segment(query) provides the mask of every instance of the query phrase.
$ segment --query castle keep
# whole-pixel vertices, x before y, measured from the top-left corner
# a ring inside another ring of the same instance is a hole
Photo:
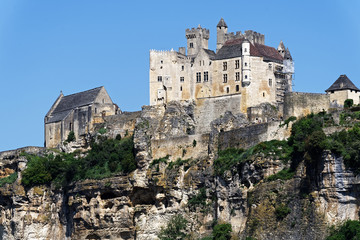
[[[293,60],[289,51],[281,41],[277,49],[265,45],[265,35],[250,30],[245,32],[227,33],[228,27],[222,18],[217,25],[217,47],[216,52],[208,49],[208,41],[210,37],[209,30],[201,27],[186,29],[187,47],[180,47],[178,51],[164,51],[150,50],[150,105],[163,104],[175,100],[199,100],[209,98],[218,98],[231,97],[239,102],[240,112],[246,113],[248,108],[266,102],[274,104],[283,103],[285,93],[292,91],[292,76],[294,72]]]

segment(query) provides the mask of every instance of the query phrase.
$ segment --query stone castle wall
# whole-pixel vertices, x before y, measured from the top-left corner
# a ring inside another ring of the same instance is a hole
[[[316,113],[320,112],[324,110],[327,111],[330,107],[330,96],[326,94],[312,93],[294,92],[286,93],[284,101],[284,120],[291,116],[300,117],[305,116],[311,113]]]
[[[276,139],[277,140],[283,140],[290,136],[290,130],[285,127],[280,128],[279,126],[281,122],[279,121],[270,122],[258,124],[248,125],[244,127],[228,131],[220,132],[219,137],[218,144],[219,150],[223,150],[227,148],[241,148],[246,149],[255,145],[261,142],[268,141]]]

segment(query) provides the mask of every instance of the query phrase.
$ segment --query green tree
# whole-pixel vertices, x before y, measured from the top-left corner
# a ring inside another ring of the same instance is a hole
[[[330,235],[325,239],[328,240],[359,240],[360,238],[360,222],[356,220],[348,220],[343,224],[336,228],[334,227],[332,227],[330,231]]]
[[[166,227],[167,228],[162,228],[158,236],[160,240],[170,240],[185,239],[187,235],[186,232],[186,227],[188,222],[183,216],[178,214],[172,217]]]
[[[349,108],[353,106],[353,99],[346,99],[344,102],[344,108]]]
[[[231,238],[232,227],[231,224],[227,223],[223,224],[218,224],[214,226],[213,233],[213,239],[216,240],[230,240]]]

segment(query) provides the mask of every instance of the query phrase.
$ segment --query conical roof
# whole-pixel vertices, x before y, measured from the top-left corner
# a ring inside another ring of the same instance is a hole
[[[287,60],[292,60],[292,57],[288,48],[287,48],[285,52],[284,59]]]
[[[340,77],[326,90],[325,91],[327,92],[332,91],[347,90],[351,90],[360,91],[348,77],[344,74],[345,75],[340,75]]]
[[[217,27],[226,27],[227,28],[228,27],[223,18],[222,17],[217,25]]]
[[[280,50],[285,50],[285,47],[282,40],[281,40],[277,49]]]

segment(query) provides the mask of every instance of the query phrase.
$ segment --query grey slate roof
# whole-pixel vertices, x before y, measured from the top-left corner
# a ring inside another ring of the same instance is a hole
[[[242,53],[242,42],[246,41],[249,42],[248,40],[243,38],[239,38],[239,39],[228,40],[216,54],[215,59],[218,60],[240,57]],[[260,44],[256,43],[254,44],[250,43],[250,55],[252,56],[256,56],[263,57],[265,61],[269,61],[282,62],[283,58],[282,57],[275,48]]]
[[[48,123],[60,121],[66,118],[70,112],[74,109],[78,107],[89,105],[93,103],[98,95],[102,87],[98,87],[98,88],[91,89],[86,91],[73,94],[62,97],[59,103],[56,107],[51,114],[51,118],[46,122]]]
[[[345,75],[340,75],[340,77],[326,90],[325,91],[327,92],[332,91],[347,90],[351,90],[360,91],[348,77],[344,74]]]
[[[204,49],[205,53],[209,56],[210,59],[214,59],[216,55],[217,54],[213,51],[208,49]]]
[[[226,45],[222,46],[216,54],[215,59],[218,60],[226,59],[231,58],[239,57],[241,56],[242,46],[241,44],[237,44],[233,45]]]
[[[284,59],[292,60],[292,57],[288,48],[287,48],[285,52]]]
[[[217,25],[217,27],[226,27],[227,28],[228,27],[223,18],[222,17]]]

